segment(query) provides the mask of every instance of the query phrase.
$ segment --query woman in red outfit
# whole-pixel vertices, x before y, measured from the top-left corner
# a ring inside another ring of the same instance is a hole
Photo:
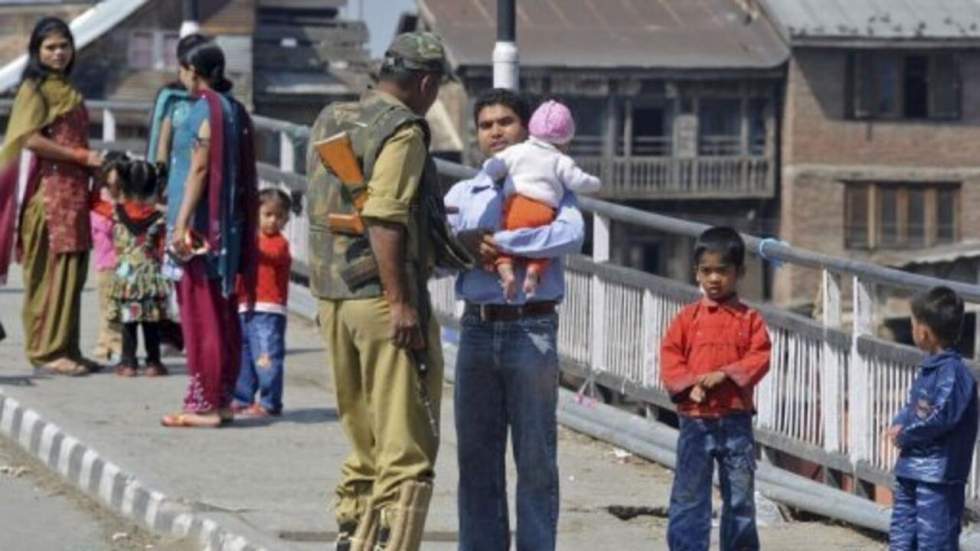
[[[20,153],[25,147],[35,155],[24,196],[17,239],[18,256],[23,260],[25,295],[23,317],[27,357],[34,365],[57,374],[84,375],[100,366],[81,357],[79,334],[81,293],[87,276],[90,235],[88,198],[91,169],[102,164],[102,154],[89,149],[87,134],[90,121],[82,96],[68,80],[75,60],[74,41],[67,23],[48,16],[37,23],[30,38],[27,63],[12,111],[0,158],[0,276],[6,276],[13,241]]]

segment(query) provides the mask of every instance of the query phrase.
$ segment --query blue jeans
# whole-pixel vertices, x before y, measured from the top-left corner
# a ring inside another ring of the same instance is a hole
[[[708,551],[711,527],[711,498],[714,463],[718,463],[720,488],[723,501],[720,535],[721,551],[756,551],[760,546],[756,527],[754,496],[755,447],[752,431],[751,415],[746,413],[726,416],[719,419],[703,419],[681,416],[675,477],[671,493],[667,537],[669,548],[673,551]]]
[[[958,543],[964,509],[965,487],[964,483],[931,483],[898,477],[894,487],[894,497],[889,536],[891,551],[955,551],[959,548]]]
[[[511,322],[485,322],[472,313],[463,316],[455,374],[454,396],[459,468],[458,508],[459,516],[459,551],[503,551],[511,548],[505,473],[505,456],[508,431],[510,427],[517,474],[517,526],[516,543],[518,551],[547,551],[555,549],[559,502],[556,413],[558,380],[557,315],[531,317]]]
[[[242,344],[241,367],[234,394],[235,401],[243,405],[253,404],[257,392],[259,395],[259,404],[269,413],[280,413],[282,409],[285,345],[286,316],[281,314],[255,312],[240,315],[242,331]]]

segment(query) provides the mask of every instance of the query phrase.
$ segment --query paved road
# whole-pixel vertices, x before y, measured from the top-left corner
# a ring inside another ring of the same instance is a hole
[[[23,336],[16,322],[22,299],[16,268],[8,286],[0,291],[0,311],[10,336],[0,347],[0,390],[54,423],[147,486],[175,499],[231,530],[271,549],[325,549],[324,541],[335,528],[328,512],[340,465],[349,450],[336,417],[332,385],[315,326],[301,318],[290,317],[284,416],[273,421],[241,422],[220,430],[176,430],[159,427],[159,416],[179,406],[186,379],[182,358],[166,360],[174,376],[153,380],[143,378],[123,379],[107,373],[77,379],[37,376],[26,363],[22,354]],[[663,550],[666,520],[655,515],[641,515],[625,521],[610,514],[611,505],[652,512],[666,505],[672,472],[634,457],[619,458],[612,447],[566,430],[560,431],[559,458],[562,480],[559,549]],[[427,551],[455,550],[456,519],[455,490],[457,479],[451,389],[445,386],[441,423],[443,438],[437,469],[437,480],[427,530],[431,536],[422,547]],[[765,549],[803,551],[835,549],[871,550],[881,548],[881,543],[852,530],[827,524],[793,522],[761,529]],[[96,296],[88,289],[83,298],[83,320],[95,320]],[[83,348],[94,343],[95,323],[83,323]],[[0,529],[7,523],[0,514]],[[514,471],[508,470],[513,488]]]
[[[0,549],[7,551],[173,551],[190,549],[187,545],[164,541],[160,537],[147,533],[128,522],[120,519],[93,500],[48,471],[45,467],[25,454],[13,443],[0,436]]]

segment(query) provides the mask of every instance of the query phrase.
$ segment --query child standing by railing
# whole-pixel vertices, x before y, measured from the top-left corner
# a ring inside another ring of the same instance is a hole
[[[161,273],[166,231],[164,218],[157,205],[164,170],[144,161],[132,161],[118,164],[115,169],[121,184],[123,200],[114,210],[114,240],[117,262],[112,288],[113,308],[111,319],[122,324],[122,357],[115,371],[118,376],[132,377],[138,374],[137,347],[137,330],[142,327],[146,357],[146,367],[143,373],[147,376],[160,376],[168,374],[161,362],[159,321],[167,319],[168,296],[170,291],[169,282]]]
[[[281,231],[288,220],[291,202],[290,196],[283,191],[272,188],[259,192],[258,265],[255,290],[245,290],[241,278],[238,282],[239,312],[242,329],[242,361],[232,407],[238,416],[249,417],[280,416],[282,408],[288,288],[291,265],[289,243]],[[248,304],[248,297],[254,297],[256,303]]]
[[[969,476],[978,429],[977,383],[954,347],[963,332],[964,302],[954,291],[945,287],[936,287],[916,296],[911,303],[913,339],[917,347],[929,354],[920,367],[909,393],[908,403],[897,415],[887,433],[889,440],[902,451],[894,469],[896,478],[890,532],[890,550],[897,551],[960,549],[958,543],[964,511],[965,485]]]
[[[754,551],[759,549],[754,500],[755,443],[752,430],[753,390],[769,369],[771,344],[765,323],[760,314],[739,301],[736,284],[744,273],[745,246],[741,236],[732,228],[716,227],[705,231],[697,240],[694,251],[696,277],[703,294],[701,300],[684,308],[672,322],[662,342],[661,357],[661,377],[677,408],[680,426],[675,476],[670,499],[667,539],[671,550],[708,551],[710,538],[712,474],[717,460],[723,504],[720,534],[722,550]]]

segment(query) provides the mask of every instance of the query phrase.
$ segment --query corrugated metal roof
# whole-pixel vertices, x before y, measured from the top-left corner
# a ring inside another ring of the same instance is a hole
[[[788,57],[788,48],[765,17],[751,18],[731,0],[536,0],[517,2],[517,38],[522,66],[592,68],[617,67],[685,69],[707,69],[770,68],[782,64]],[[496,16],[496,0],[419,0],[420,13],[427,25],[444,37],[452,62],[457,66],[485,66],[490,64],[495,40]]]
[[[809,40],[832,39],[895,40],[951,40],[980,39],[980,0],[761,0],[788,36],[795,42]]]
[[[80,50],[105,34],[137,10],[147,4],[149,0],[106,0],[97,4],[72,20],[70,26],[75,39],[76,48]],[[9,90],[18,84],[28,57],[24,54],[0,68],[0,92]]]
[[[883,253],[874,256],[874,260],[883,265],[901,268],[908,268],[912,266],[951,263],[963,259],[973,259],[980,258],[980,240],[968,239],[953,244],[936,246],[918,250]]]

